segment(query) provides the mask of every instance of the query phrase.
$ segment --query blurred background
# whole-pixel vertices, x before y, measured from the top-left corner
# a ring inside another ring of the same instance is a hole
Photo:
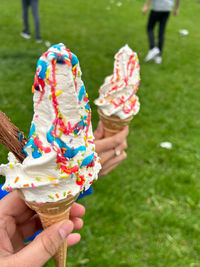
[[[68,266],[151,266],[155,267],[168,266],[172,267],[181,266],[200,267],[200,181],[199,177],[200,165],[200,120],[199,111],[200,91],[199,87],[200,53],[200,2],[196,0],[181,0],[180,13],[177,17],[171,16],[168,22],[162,64],[148,63],[144,62],[148,47],[146,31],[147,18],[141,11],[144,4],[143,0],[103,0],[99,1],[89,0],[74,0],[40,1],[41,43],[35,43],[33,19],[30,12],[30,29],[32,38],[28,40],[22,38],[19,33],[23,30],[21,1],[13,0],[0,0],[0,107],[23,132],[28,135],[33,112],[31,87],[33,83],[37,60],[50,44],[62,42],[78,56],[83,73],[82,77],[88,93],[92,110],[93,129],[96,128],[98,120],[97,110],[93,102],[98,95],[98,90],[107,75],[113,74],[113,57],[120,48],[127,43],[139,56],[141,68],[141,82],[138,94],[141,104],[141,110],[131,123],[128,141],[127,159],[106,177],[102,178],[93,186],[94,194],[79,201],[86,207],[81,242],[68,250]],[[0,144],[0,162],[7,162],[7,150]],[[161,142],[171,142],[172,149],[161,148]],[[189,34],[185,36],[180,35],[180,29],[187,29]],[[53,261],[49,261],[46,266],[53,266]],[[1,176],[1,184],[5,181]]]

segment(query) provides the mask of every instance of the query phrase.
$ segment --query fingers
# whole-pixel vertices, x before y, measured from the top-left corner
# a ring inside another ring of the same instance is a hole
[[[99,154],[106,151],[116,147],[120,145],[126,138],[128,134],[129,130],[128,126],[126,126],[122,131],[118,133],[113,136],[99,140],[95,141],[96,151]]]
[[[13,249],[12,244],[8,235],[7,230],[2,227],[0,227],[0,255],[4,256],[5,255],[10,255],[8,254],[13,253]]]
[[[108,160],[109,160],[115,157],[116,157],[116,151],[120,151],[121,152],[126,149],[127,149],[127,144],[126,139],[124,142],[115,148],[111,149],[110,150],[100,154],[102,167]]]
[[[85,207],[82,205],[75,202],[74,204],[73,202],[73,204],[70,211],[70,218],[73,217],[82,217],[85,213]]]
[[[85,210],[84,206],[75,202],[72,206],[70,212],[70,220],[73,222],[74,226],[74,230],[78,230],[82,228],[83,224],[83,220],[77,217],[81,217],[85,214]]]
[[[30,219],[36,214],[35,211],[34,211],[27,207],[27,209],[22,215],[18,216],[17,215],[15,219],[17,224],[22,224]]]
[[[1,215],[4,216],[13,216],[15,217],[23,215],[27,210],[30,210],[26,205],[24,201],[19,197],[16,191],[14,191],[6,196],[2,199],[0,201],[0,205]]]
[[[104,169],[105,168],[101,169],[101,170],[99,174],[99,178],[100,177],[107,175],[107,174],[118,166],[118,164],[114,164],[116,165],[113,165],[108,168]]]
[[[39,230],[43,229],[42,226],[41,222],[38,215],[34,215],[31,219],[23,224],[19,225],[18,227],[18,231],[21,233],[23,240],[28,238],[34,234]]]
[[[94,133],[95,140],[98,140],[103,138],[104,134],[103,124],[102,121],[99,121],[97,128],[94,132],[93,135]]]
[[[100,174],[102,175],[100,176],[106,175],[110,171],[120,164],[122,160],[123,161],[125,158],[126,160],[127,155],[125,151],[123,151],[120,155],[110,160],[105,163]]]
[[[27,246],[19,252],[10,257],[15,257],[14,262],[15,260],[15,266],[21,266],[21,262],[22,263],[27,263],[27,265],[23,265],[26,266],[42,267],[56,252],[58,249],[67,238],[70,233],[72,232],[73,228],[73,223],[70,221],[63,221],[53,225],[45,230],[35,238],[33,242],[32,242]],[[78,236],[74,237],[68,242],[74,243],[78,242]],[[27,258],[28,259],[28,263],[27,262]],[[32,256],[35,255],[35,257]]]
[[[74,226],[74,230],[78,230],[82,228],[83,226],[83,220],[77,217],[76,217],[69,219],[73,222]]]
[[[80,234],[76,233],[72,233],[74,234],[70,234],[67,238],[67,244],[68,248],[70,246],[72,246],[79,242],[81,238]]]

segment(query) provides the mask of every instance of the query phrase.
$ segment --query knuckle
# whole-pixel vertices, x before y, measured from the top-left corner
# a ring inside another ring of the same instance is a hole
[[[124,160],[125,159],[127,158],[127,153],[124,151],[122,155]]]
[[[128,145],[127,146],[127,142],[126,139],[123,143],[123,149],[127,149]]]
[[[50,236],[41,236],[40,239],[41,237],[41,241],[44,252],[51,257],[56,253],[57,248],[55,244],[55,243]]]

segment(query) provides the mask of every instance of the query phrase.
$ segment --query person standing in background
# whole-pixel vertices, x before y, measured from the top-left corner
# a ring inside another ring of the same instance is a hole
[[[40,34],[40,28],[39,11],[39,0],[22,0],[22,14],[24,25],[24,29],[20,34],[23,38],[28,39],[32,38],[31,37],[29,29],[29,25],[28,10],[30,6],[31,5],[33,20],[34,18],[35,32],[36,42],[39,43],[43,42],[42,41]]]
[[[149,51],[145,59],[146,63],[154,59],[157,64],[160,64],[162,61],[162,53],[164,41],[166,25],[167,22],[175,0],[152,0],[152,4],[150,13],[147,26],[147,30],[149,43]],[[156,23],[159,23],[158,42],[158,47],[155,46],[154,27],[155,29]],[[148,10],[149,4],[151,0],[146,0],[142,10],[143,14],[146,14]],[[180,0],[176,0],[175,8],[173,14],[176,16],[179,12]]]

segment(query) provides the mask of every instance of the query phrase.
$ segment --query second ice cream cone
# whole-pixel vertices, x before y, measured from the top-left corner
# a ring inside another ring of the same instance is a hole
[[[129,124],[133,117],[133,115],[129,117],[126,119],[122,120],[118,117],[113,115],[108,117],[109,116],[104,115],[100,108],[98,108],[98,112],[101,122],[102,120],[104,131],[104,136],[107,137],[113,136],[115,134],[119,132],[125,128],[125,126],[129,125]]]
[[[70,196],[65,199],[55,202],[50,202],[39,204],[36,202],[32,202],[26,201],[22,192],[22,191],[18,190],[18,193],[20,196],[31,209],[35,211],[39,215],[43,228],[45,229],[50,226],[54,224],[63,220],[68,220],[69,218],[70,209],[72,205],[76,200],[77,199],[79,194],[75,196]],[[67,245],[65,241],[61,247],[60,245],[60,247],[56,253],[53,258],[54,258],[55,266],[58,267],[65,267],[66,265],[67,253]]]

